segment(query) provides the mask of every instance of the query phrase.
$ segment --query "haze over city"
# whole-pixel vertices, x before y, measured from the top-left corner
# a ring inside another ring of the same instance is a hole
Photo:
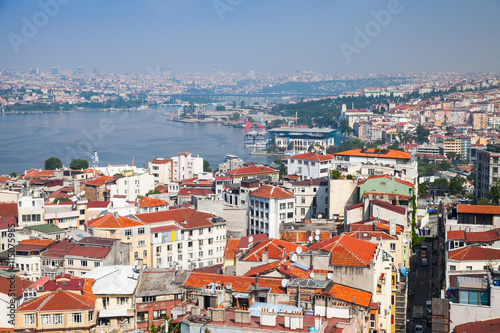
[[[500,10],[500,1],[404,1],[301,1],[295,0],[265,1],[261,0],[167,1],[62,1],[50,1],[0,1],[0,50],[0,67],[26,69],[34,67],[49,71],[52,66],[71,69],[82,66],[88,71],[98,67],[102,73],[146,73],[148,68],[162,67],[177,72],[208,72],[214,70],[233,72],[288,72],[299,70],[332,73],[427,72],[438,71],[479,72],[500,70],[497,55],[500,51],[499,35],[500,31],[496,15]],[[394,7],[389,16],[377,21],[374,15]],[[356,52],[346,57],[346,44],[356,48]],[[357,31],[367,32],[368,38],[356,40]],[[26,23],[34,25],[34,29],[25,28]]]

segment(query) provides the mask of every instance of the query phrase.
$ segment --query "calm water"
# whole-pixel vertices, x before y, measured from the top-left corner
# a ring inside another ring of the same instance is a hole
[[[92,111],[82,111],[66,113],[48,113],[0,115],[0,174],[15,172],[20,173],[31,168],[43,168],[44,162],[48,157],[54,156],[60,158],[64,165],[68,165],[74,158],[90,159],[71,142],[76,142],[88,151],[96,148],[103,166],[109,164],[131,164],[135,155],[135,166],[144,167],[148,162],[156,157],[170,158],[180,152],[191,152],[194,156],[199,155],[210,162],[212,169],[216,168],[226,154],[234,154],[247,161],[262,163],[270,163],[274,158],[263,156],[249,155],[249,150],[243,146],[243,138],[246,130],[226,127],[220,124],[189,124],[167,121],[162,113],[168,110],[160,108],[140,111],[120,111],[114,112]]]

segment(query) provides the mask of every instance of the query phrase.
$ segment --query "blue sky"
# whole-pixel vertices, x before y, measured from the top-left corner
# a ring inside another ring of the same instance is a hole
[[[497,16],[500,11],[500,0],[438,0],[399,0],[398,13],[392,14],[387,24],[368,36],[369,44],[355,47],[356,27],[363,31],[377,23],[371,13],[388,9],[393,0],[146,0],[102,0],[39,0],[0,0],[0,68],[15,68],[26,69],[34,66],[47,71],[52,65],[71,70],[82,64],[87,72],[96,66],[101,72],[144,73],[149,68],[169,68],[176,72],[190,72],[220,70],[235,72],[287,72],[302,70],[330,73],[428,72],[443,71],[472,72],[499,71],[500,27]],[[42,3],[54,3],[64,2],[53,16],[45,15]],[[26,21],[33,24],[37,18],[39,25],[35,33],[26,34],[23,30]],[[340,45],[350,45],[358,49],[347,58]]]

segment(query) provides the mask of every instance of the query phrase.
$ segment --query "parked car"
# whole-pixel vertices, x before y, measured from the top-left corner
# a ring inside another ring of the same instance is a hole
[[[423,333],[424,331],[423,326],[421,325],[415,325],[415,327],[414,332],[417,333]]]

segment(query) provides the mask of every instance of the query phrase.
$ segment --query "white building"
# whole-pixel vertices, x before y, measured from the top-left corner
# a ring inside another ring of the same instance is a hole
[[[199,157],[192,157],[190,153],[181,152],[175,157],[171,157],[172,163],[172,181],[178,181],[195,177],[198,173],[203,172],[203,158]]]
[[[110,197],[117,195],[122,195],[126,196],[127,201],[135,201],[139,195],[143,196],[148,192],[154,189],[154,177],[151,175],[146,173],[138,174],[130,172],[125,172],[122,177],[117,176],[114,183],[108,185],[108,189],[110,190]]]
[[[304,221],[305,219],[328,218],[329,210],[329,181],[326,179],[313,179],[309,180],[304,180],[291,183],[292,187],[291,189],[295,195],[295,218],[297,222]]]
[[[169,184],[172,179],[172,160],[163,158],[157,158],[154,160],[149,162],[149,172],[154,178],[154,185],[165,184]]]
[[[26,196],[18,199],[18,215],[19,227],[29,226],[30,225],[44,223],[44,202],[43,198],[34,198],[30,196]]]
[[[335,159],[335,155],[325,154],[321,154],[314,152],[307,153],[291,156],[288,160],[288,174],[293,175],[298,175],[302,180],[305,179],[327,178],[329,175],[329,171],[334,165]]]
[[[250,193],[248,201],[249,205],[248,213],[249,229],[249,234],[256,234],[265,233],[271,238],[280,238],[279,228],[281,223],[291,223],[295,222],[295,202],[294,194],[281,188],[267,185],[265,185]]]

